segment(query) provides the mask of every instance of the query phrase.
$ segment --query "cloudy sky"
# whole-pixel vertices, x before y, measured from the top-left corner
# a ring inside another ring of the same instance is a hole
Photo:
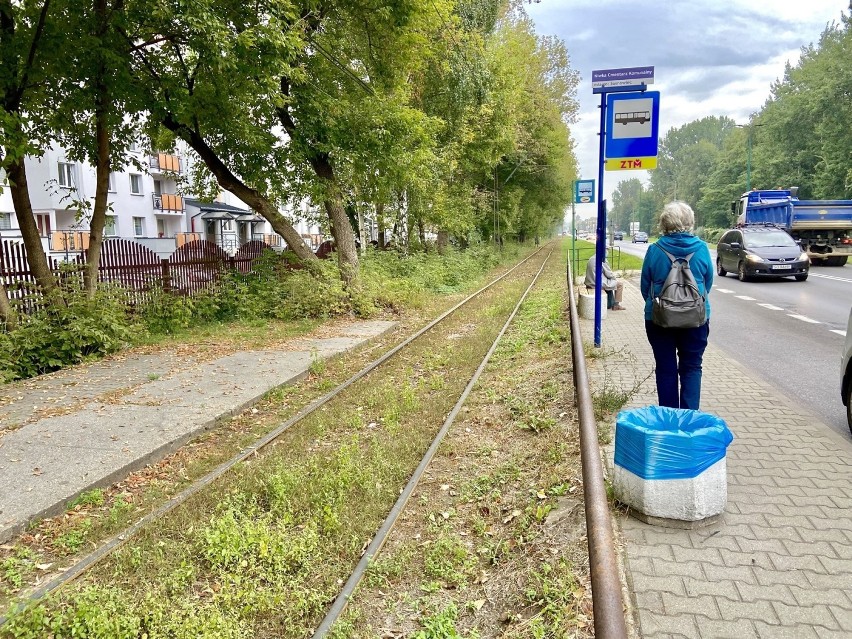
[[[598,163],[599,96],[591,94],[591,70],[640,66],[655,66],[655,84],[650,88],[661,92],[660,138],[670,129],[709,115],[727,115],[739,123],[748,123],[749,114],[759,110],[769,95],[771,83],[782,75],[786,61],[796,64],[801,47],[816,42],[826,25],[848,12],[849,0],[671,0],[660,2],[645,0],[543,0],[526,6],[539,34],[559,36],[567,45],[572,65],[582,76],[579,88],[580,117],[572,129],[583,179],[597,179]],[[648,173],[640,171],[606,171],[603,185],[608,198],[620,180],[638,177],[647,183]],[[578,212],[582,218],[595,215],[594,205],[578,205]]]

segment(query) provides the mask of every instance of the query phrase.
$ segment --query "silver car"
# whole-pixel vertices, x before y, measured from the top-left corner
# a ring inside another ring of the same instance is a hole
[[[850,310],[850,316],[848,322],[845,341],[842,353],[841,362],[841,394],[843,403],[846,407],[847,417],[847,422],[852,433],[852,310]]]

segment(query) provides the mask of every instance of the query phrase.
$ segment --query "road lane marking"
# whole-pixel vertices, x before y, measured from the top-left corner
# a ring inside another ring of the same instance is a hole
[[[852,279],[844,278],[832,275],[818,274],[811,271],[809,274],[810,277],[815,277],[844,282],[852,283]]]
[[[835,333],[844,337],[846,336],[847,332],[848,331],[842,330],[836,330],[832,329],[831,332]]]
[[[739,299],[746,301],[756,301],[756,298],[751,297],[742,295],[737,295],[736,298]]]
[[[817,320],[812,319],[805,316],[793,314],[788,314],[789,317],[803,321],[808,323],[817,324],[822,323]]]
[[[729,294],[734,292],[733,290],[720,288],[717,288],[713,290],[715,290],[721,293],[724,293]]]
[[[778,311],[785,310],[781,307],[779,307],[771,304],[765,303],[760,303],[757,305],[766,308],[770,310]]]

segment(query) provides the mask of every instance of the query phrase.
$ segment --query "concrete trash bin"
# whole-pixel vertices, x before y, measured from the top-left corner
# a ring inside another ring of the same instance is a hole
[[[616,422],[613,486],[616,499],[630,507],[632,514],[641,520],[656,524],[688,527],[713,523],[724,510],[727,501],[726,448],[734,438],[723,419],[716,416],[698,411],[655,406],[622,411],[617,415]]]
[[[578,313],[581,318],[586,319],[594,319],[594,303],[595,295],[593,291],[591,294],[581,293],[579,295],[578,306]],[[602,291],[601,298],[601,318],[605,319],[607,315],[607,296],[605,291]]]

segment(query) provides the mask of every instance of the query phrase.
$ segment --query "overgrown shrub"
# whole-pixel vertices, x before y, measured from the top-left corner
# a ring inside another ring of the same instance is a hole
[[[289,320],[332,317],[350,313],[360,317],[370,317],[381,309],[400,311],[405,307],[420,307],[430,295],[460,291],[498,263],[499,256],[492,246],[481,244],[462,250],[449,246],[442,255],[436,252],[404,254],[396,251],[368,250],[361,260],[361,271],[357,285],[346,291],[342,284],[336,260],[322,260],[303,268],[295,268],[285,256],[269,251],[256,261],[249,274],[225,273],[213,288],[186,297],[157,288],[130,315],[126,305],[126,298],[119,288],[102,288],[91,301],[81,291],[70,291],[67,296],[68,306],[38,312],[12,333],[0,333],[0,383],[34,376],[114,352],[128,344],[133,336],[147,332],[157,335],[173,334],[203,323],[242,320]],[[506,247],[504,257],[516,250]]]
[[[59,305],[41,310],[28,318],[14,331],[4,336],[5,356],[0,362],[4,369],[3,376],[8,379],[28,378],[115,352],[129,344],[134,336],[134,326],[128,315],[125,299],[119,289],[108,287],[98,291],[91,300],[81,290],[69,291],[65,294],[66,306]]]

